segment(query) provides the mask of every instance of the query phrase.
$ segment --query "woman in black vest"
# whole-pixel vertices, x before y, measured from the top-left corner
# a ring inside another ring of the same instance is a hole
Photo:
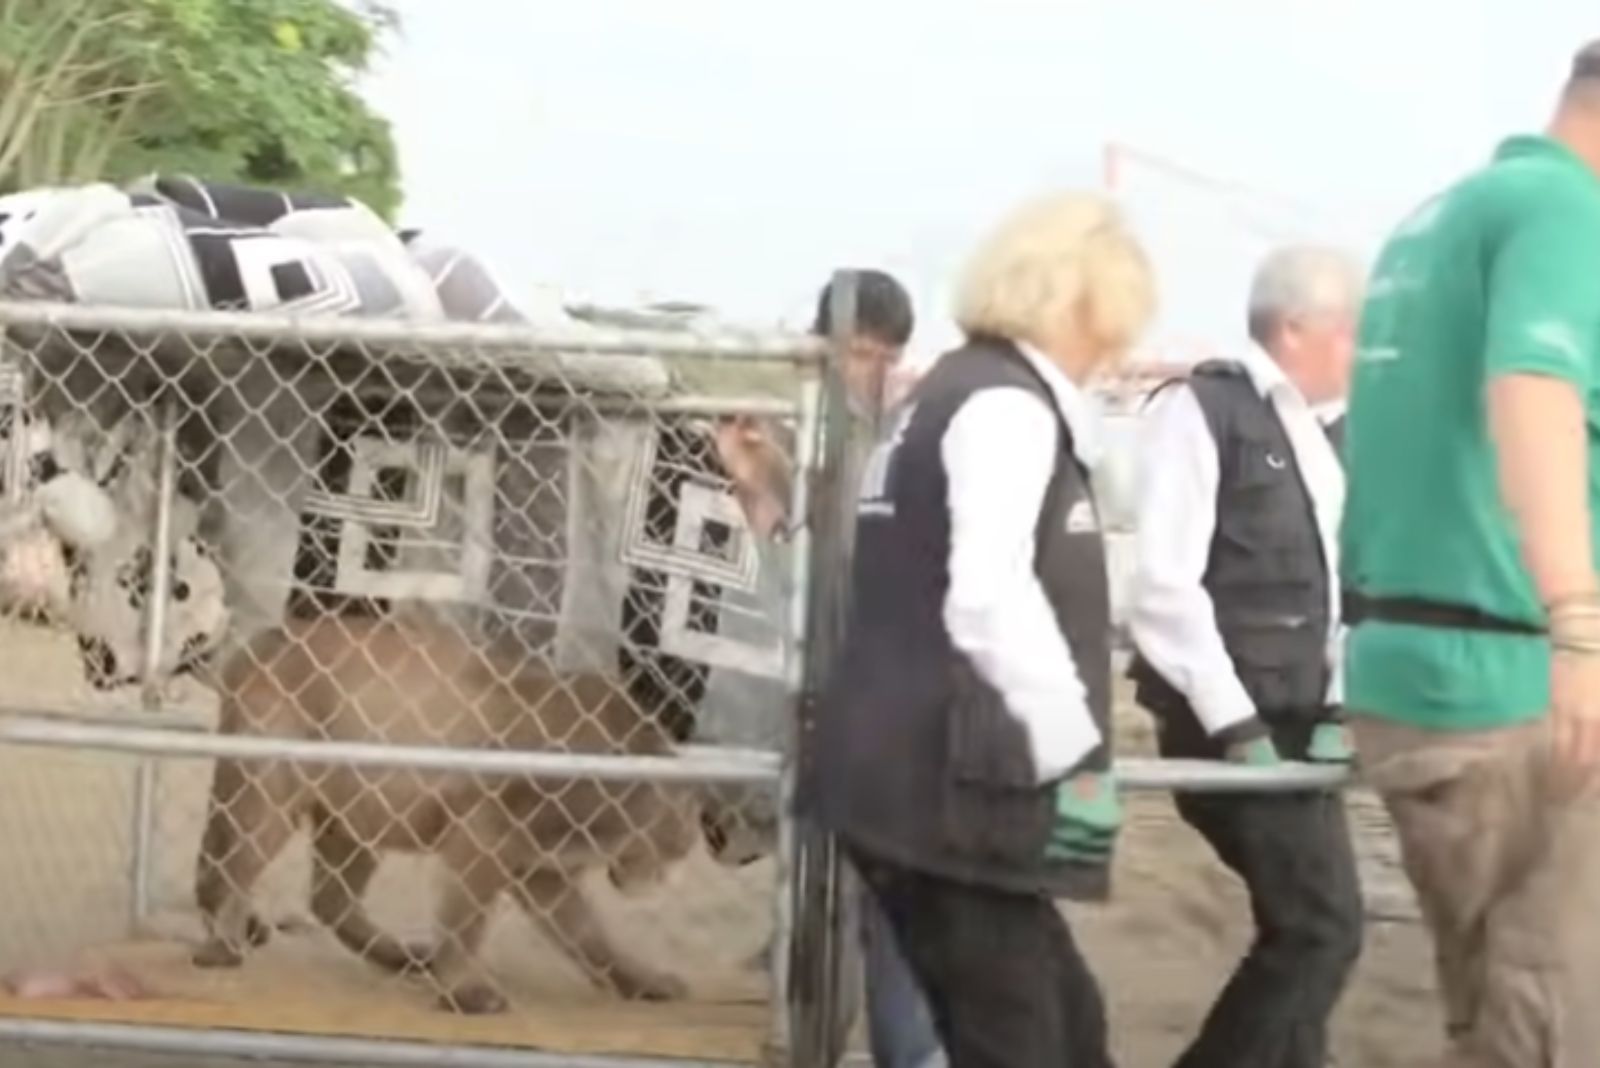
[[[1094,417],[1081,383],[1119,361],[1152,313],[1152,286],[1147,259],[1108,200],[1067,193],[1031,203],[1002,224],[976,252],[961,283],[955,309],[967,343],[939,359],[900,410],[890,433],[867,464],[859,504],[851,621],[841,656],[809,738],[807,803],[821,823],[839,836],[888,917],[925,992],[953,1068],[1102,1068],[1110,1064],[1102,999],[1052,899],[1103,899],[1120,812],[1110,772],[1110,616],[1103,542],[1088,475],[1097,457]]]

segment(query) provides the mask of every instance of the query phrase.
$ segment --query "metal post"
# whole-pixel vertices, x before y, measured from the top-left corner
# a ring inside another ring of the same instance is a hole
[[[207,1027],[101,1022],[89,1019],[59,1020],[0,1016],[0,1055],[12,1052],[14,1042],[23,1045],[22,1063],[29,1064],[28,1047],[72,1051],[71,1064],[116,1064],[123,1060],[107,1050],[134,1051],[152,1056],[146,1063],[215,1064],[218,1058],[274,1065],[291,1063],[322,1068],[335,1064],[361,1068],[738,1068],[732,1062],[601,1053],[589,1054],[471,1045],[462,1039],[450,1044],[410,1040],[233,1030]],[[182,1061],[154,1060],[171,1056]]]
[[[768,961],[771,1019],[764,1060],[772,1068],[789,1064],[793,1053],[790,970],[794,944],[797,858],[797,839],[794,817],[800,726],[794,717],[785,723],[786,734],[778,786],[778,814],[773,903],[773,928]],[[805,594],[809,587],[814,540],[809,523],[804,521],[811,507],[811,472],[816,468],[819,423],[826,368],[819,365],[816,374],[802,380],[795,441],[795,468],[791,504],[790,584],[786,597],[790,635],[806,634],[809,605]],[[785,677],[793,693],[802,693],[805,666],[791,641]]]
[[[793,817],[795,798],[795,776],[793,759],[785,759],[781,768],[778,783],[778,817],[773,896],[773,922],[766,963],[769,977],[769,1024],[763,1052],[763,1061],[767,1068],[783,1068],[792,1063],[794,1051],[790,972],[794,948],[795,901],[797,894],[796,836]]]
[[[4,504],[9,508],[20,508],[25,501],[29,469],[29,443],[26,422],[28,383],[27,373],[9,341],[0,334],[0,404],[4,404],[10,419],[10,433],[4,457],[5,489]]]
[[[0,708],[0,744],[110,753],[168,760],[225,759],[256,762],[287,761],[312,765],[411,770],[422,772],[616,782],[709,783],[777,789],[784,767],[778,753],[717,746],[679,746],[674,755],[622,755],[534,750],[502,750],[319,740],[217,733],[184,725],[131,726],[126,718],[88,718],[49,712]],[[1220,761],[1138,758],[1116,760],[1117,784],[1125,792],[1279,793],[1345,789],[1360,780],[1347,766],[1292,762],[1266,767],[1249,767]]]
[[[852,272],[838,272],[832,280],[830,304],[833,351],[824,373],[823,405],[818,427],[818,465],[812,500],[811,523],[815,540],[811,559],[797,774],[804,783],[813,715],[843,635],[848,606],[853,527],[854,479],[870,428],[853,419],[841,369],[856,319],[857,282]],[[848,957],[843,920],[849,913],[842,898],[843,869],[836,841],[819,828],[797,818],[795,856],[795,925],[790,977],[791,1029],[790,1065],[794,1068],[831,1068],[842,1055],[850,1016],[840,1010],[844,962]]]
[[[157,495],[152,534],[152,561],[144,624],[144,661],[141,703],[146,712],[157,712],[162,702],[160,667],[165,634],[167,601],[171,585],[171,524],[177,477],[177,434],[178,404],[176,396],[168,392],[159,403],[160,442],[157,477]],[[145,757],[136,764],[132,815],[130,871],[130,930],[136,935],[151,913],[151,855],[154,845],[154,828],[159,762]]]

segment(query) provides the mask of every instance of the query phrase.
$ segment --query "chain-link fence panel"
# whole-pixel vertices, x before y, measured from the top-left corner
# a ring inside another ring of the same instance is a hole
[[[773,919],[789,915],[776,794],[800,682],[807,574],[806,471],[815,430],[819,341],[725,329],[665,331],[593,324],[558,338],[514,326],[445,326],[126,311],[38,304],[0,307],[0,657],[0,712],[1,974],[93,965],[134,977],[137,993],[73,1011],[93,1019],[488,1043],[572,1051],[756,1060],[781,1014],[768,1004],[788,941]]]

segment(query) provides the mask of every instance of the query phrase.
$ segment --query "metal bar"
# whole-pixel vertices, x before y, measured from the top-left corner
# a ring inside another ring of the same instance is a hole
[[[192,721],[175,719],[165,726],[156,728],[0,710],[0,744],[83,749],[181,759],[234,758],[501,775],[524,775],[544,778],[700,782],[777,786],[783,760],[771,751],[713,746],[680,746],[676,756],[603,755],[531,751],[470,750],[213,734],[197,728]],[[1113,766],[1119,787],[1126,792],[1188,791],[1221,793],[1282,792],[1345,788],[1360,781],[1352,770],[1343,766],[1288,762],[1272,767],[1252,767],[1212,761],[1124,758]]]
[[[536,391],[500,392],[497,397],[492,390],[480,389],[474,395],[483,395],[477,407],[487,416],[506,410],[531,409],[552,418],[576,411],[597,413],[616,417],[681,416],[753,416],[787,420],[797,418],[799,407],[792,399],[770,395],[739,395],[695,394],[662,395],[638,393],[632,395],[540,393]],[[355,388],[332,384],[310,395],[321,397],[330,395],[391,400],[395,390],[387,385]],[[411,395],[423,403],[447,404],[460,397],[460,390],[413,390]]]
[[[8,339],[0,335],[0,374],[4,374],[16,387],[16,396],[7,405],[10,418],[10,435],[5,444],[5,504],[18,507],[24,502],[27,492],[29,461],[29,438],[26,422],[29,380],[28,367]]]
[[[80,725],[86,724],[122,728],[133,722],[140,727],[169,731],[210,732],[213,727],[213,721],[200,712],[177,712],[165,710],[146,711],[137,703],[119,704],[83,709],[22,708],[11,705],[0,705],[0,721],[7,717],[19,717]]]
[[[855,538],[855,509],[865,454],[876,444],[883,415],[885,368],[878,367],[865,413],[852,398],[846,375],[851,345],[858,328],[859,276],[853,271],[839,271],[834,274],[830,303],[830,350],[824,373],[826,388],[823,417],[827,430],[825,457],[831,479],[825,489],[828,521],[821,536],[833,559],[821,561],[830,573],[831,586],[822,596],[824,617],[817,635],[816,681],[823,684],[831,676],[846,634],[853,589],[851,583]],[[842,1056],[850,1030],[864,1005],[849,996],[854,987],[845,971],[860,968],[859,941],[850,922],[856,911],[844,898],[847,881],[841,845],[831,833],[817,833],[814,865],[818,875],[817,919],[822,933],[819,948],[821,985],[817,1007],[818,1044],[812,1052],[830,1066]]]
[[[168,598],[171,587],[171,531],[173,506],[177,485],[177,398],[170,392],[160,400],[159,415],[160,444],[158,458],[157,495],[152,534],[152,567],[145,609],[143,675],[141,703],[146,712],[158,712],[162,701],[161,658],[164,644]],[[154,825],[159,766],[153,759],[140,760],[134,774],[130,860],[130,934],[137,935],[151,912],[151,856],[155,843]]]
[[[148,757],[137,762],[134,774],[131,819],[131,840],[129,860],[129,935],[137,937],[151,913],[150,855],[154,838],[154,825],[157,761]]]
[[[562,779],[775,785],[780,770],[776,753],[715,747],[683,747],[677,756],[668,756],[457,749],[217,734],[71,722],[13,714],[0,714],[0,743],[192,759],[288,760],[303,763]]]
[[[1354,782],[1352,770],[1346,766],[1289,762],[1272,767],[1251,767],[1215,761],[1141,758],[1126,758],[1115,762],[1115,776],[1121,790],[1139,792],[1175,791],[1218,793],[1273,793],[1344,788]]]
[[[157,498],[152,530],[152,571],[145,609],[142,702],[146,709],[153,710],[159,707],[161,699],[160,661],[164,642],[167,604],[171,586],[171,532],[172,512],[177,482],[177,448],[176,443],[178,412],[176,398],[169,393],[160,400],[159,429],[160,437],[157,479]]]
[[[103,1050],[114,1049],[173,1056],[219,1057],[319,1065],[334,1064],[383,1068],[723,1068],[740,1062],[643,1057],[630,1054],[577,1054],[515,1049],[435,1044],[422,1042],[82,1021],[62,1021],[0,1017],[0,1040],[31,1045]]]
[[[803,690],[810,657],[808,644],[809,634],[810,591],[813,580],[813,556],[816,540],[810,519],[813,503],[812,476],[819,466],[820,428],[824,384],[819,377],[805,383],[801,389],[800,416],[795,439],[795,475],[791,489],[791,509],[788,521],[793,534],[791,544],[791,584],[787,592],[790,630],[795,639],[790,644],[789,682],[796,694]]]
[[[672,331],[575,326],[561,329],[530,325],[416,321],[343,317],[298,317],[272,313],[170,310],[39,302],[0,301],[0,321],[9,326],[146,336],[167,334],[249,341],[278,341],[332,345],[345,344],[443,354],[464,349],[480,352],[655,356],[659,357],[732,357],[783,362],[818,361],[824,356],[827,347],[817,338],[788,332],[748,330],[729,327]]]
[[[773,898],[773,930],[768,959],[771,1019],[764,1059],[769,1068],[782,1068],[792,1060],[793,1048],[790,984],[796,913],[797,836],[794,815],[796,769],[800,728],[795,716],[785,722],[788,750],[781,768]],[[790,635],[804,636],[807,632],[808,591],[813,540],[809,523],[803,521],[810,507],[810,474],[815,468],[823,383],[818,375],[802,384],[796,435],[795,476],[792,483],[789,521],[794,534],[790,547],[790,584],[786,596]],[[803,639],[789,642],[786,676],[792,693],[800,694],[804,680],[805,648]]]
[[[790,987],[795,917],[796,830],[793,815],[795,800],[795,764],[792,757],[782,763],[779,779],[779,812],[774,853],[775,868],[772,892],[773,933],[769,941],[767,965],[769,981],[769,1021],[763,1060],[767,1068],[782,1068],[790,1062],[793,1052]],[[795,751],[791,742],[790,754]]]
[[[150,856],[154,840],[154,827],[157,763],[154,759],[141,759],[136,766],[133,785],[132,834],[129,862],[130,896],[129,913],[129,936],[138,936],[152,911],[151,893]]]
[[[633,400],[604,396],[577,402],[577,406],[607,414],[638,412],[642,414],[723,416],[745,415],[783,419],[798,418],[800,407],[792,400],[777,397],[694,395],[686,394],[657,399],[645,398]]]
[[[857,283],[853,272],[839,271],[830,279],[830,357],[824,365],[821,401],[815,436],[817,462],[808,518],[811,531],[800,727],[802,738],[808,730],[841,641],[848,606],[855,486],[849,484],[857,468],[852,449],[862,446],[860,423],[854,419],[842,372],[847,347],[856,322]],[[794,895],[794,944],[791,956],[789,1068],[827,1068],[836,1062],[843,1045],[839,972],[843,958],[839,884],[842,877],[841,861],[832,837],[808,821],[796,826]],[[800,745],[796,758],[804,761],[810,746]]]
[[[829,586],[812,608],[821,618],[814,632],[816,645],[813,662],[817,669],[813,681],[819,688],[831,676],[845,633],[851,595],[849,577],[853,555],[853,504],[859,488],[848,485],[849,474],[860,467],[852,462],[852,447],[861,431],[855,418],[843,371],[857,320],[858,279],[853,271],[839,271],[833,276],[830,300],[830,351],[825,370],[825,458],[829,479],[823,491],[829,519],[819,537],[834,559],[821,561],[829,575]],[[816,834],[815,868],[819,874],[819,895],[813,902],[821,935],[818,944],[820,986],[815,1007],[816,1042],[810,1054],[832,1065],[842,1051],[845,1030],[850,1024],[843,1011],[840,969],[847,951],[840,896],[844,873],[838,843],[831,834]]]

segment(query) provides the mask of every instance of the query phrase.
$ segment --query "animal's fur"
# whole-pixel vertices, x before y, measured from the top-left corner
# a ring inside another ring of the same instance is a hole
[[[494,904],[504,890],[598,983],[626,997],[667,998],[683,994],[682,981],[632,959],[611,941],[576,880],[583,871],[603,866],[622,890],[647,884],[690,850],[700,835],[698,790],[643,782],[565,781],[225,759],[217,761],[197,872],[197,897],[209,934],[195,961],[204,967],[237,965],[248,945],[263,942],[269,929],[251,913],[250,890],[302,823],[310,825],[313,841],[312,912],[346,946],[386,970],[431,973],[447,1006],[462,1012],[496,1011],[504,1001],[476,959]],[[608,681],[599,677],[558,678],[480,650],[450,627],[331,617],[292,624],[259,637],[230,659],[220,674],[224,733],[395,744],[665,755],[671,746],[663,730]],[[362,906],[363,895],[384,851],[430,852],[441,858],[445,876],[433,947],[409,948],[375,925]]]

